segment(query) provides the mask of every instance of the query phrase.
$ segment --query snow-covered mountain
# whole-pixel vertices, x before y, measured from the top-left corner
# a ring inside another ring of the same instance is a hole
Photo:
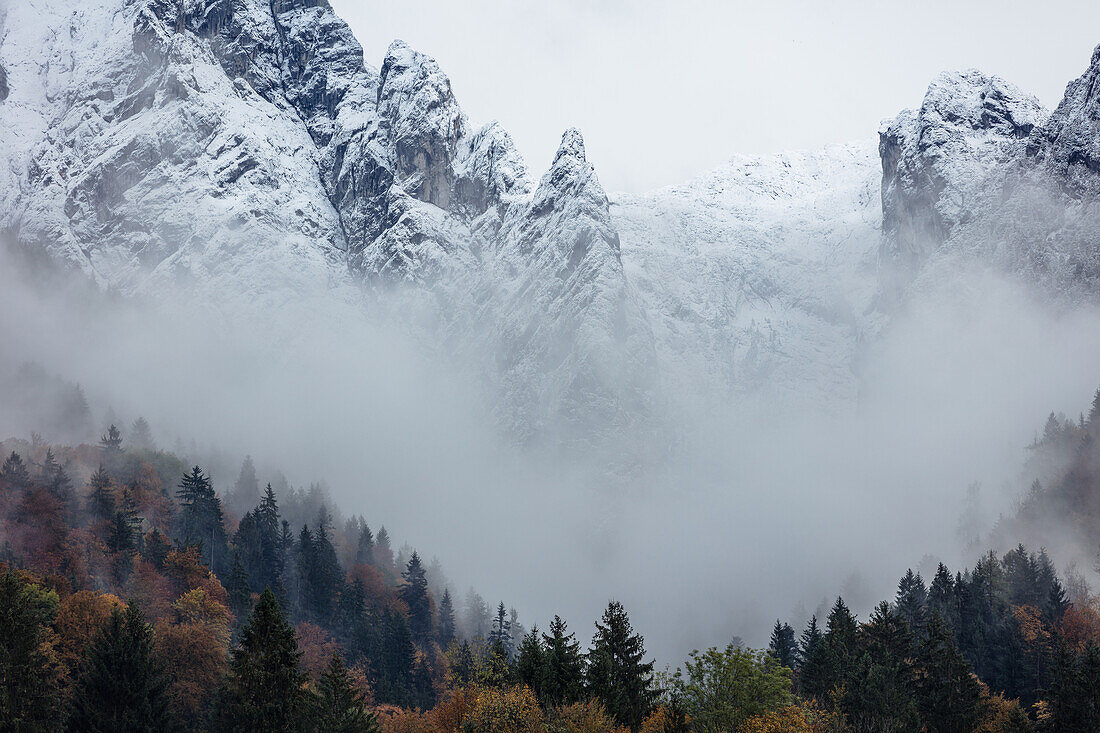
[[[1053,115],[1006,82],[973,71],[936,78],[920,108],[885,125],[878,140],[768,157],[741,158],[685,184],[642,195],[606,196],[577,130],[566,130],[549,170],[536,180],[500,125],[471,126],[436,61],[396,40],[376,70],[350,31],[324,0],[21,0],[0,6],[0,228],[15,240],[125,293],[152,295],[181,284],[229,309],[295,307],[304,294],[404,308],[408,298],[431,311],[432,334],[474,360],[501,393],[501,415],[519,435],[534,435],[556,419],[583,419],[612,429],[689,383],[775,400],[846,405],[855,401],[859,346],[910,287],[948,253],[963,251],[1080,280],[1098,272],[1090,218],[1100,187],[1096,125],[1098,56]]]

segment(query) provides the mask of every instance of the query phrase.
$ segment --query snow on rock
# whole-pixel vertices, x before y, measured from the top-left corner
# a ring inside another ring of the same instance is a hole
[[[1047,114],[1038,101],[1002,79],[974,71],[943,73],[930,84],[919,111],[904,111],[880,129],[883,226],[886,238],[883,256],[902,282],[912,278],[931,254],[941,246],[955,228],[986,209],[1000,196],[1011,163],[1024,155],[1029,134],[1045,120]]]
[[[779,409],[813,402],[837,409],[854,403],[857,387],[855,360],[866,314],[877,285],[875,259],[880,242],[879,171],[873,141],[829,147],[818,152],[734,157],[725,165],[690,182],[642,195],[616,195],[610,208],[621,237],[625,272],[640,294],[668,380],[699,381],[742,395],[758,394]],[[676,391],[692,389],[692,384],[673,384]]]
[[[1081,76],[1068,85],[1063,99],[1045,124],[1035,129],[1029,140],[1028,153],[1050,172],[1062,179],[1064,191],[1075,197],[1100,195],[1100,71],[1100,45],[1093,52],[1089,67]]]

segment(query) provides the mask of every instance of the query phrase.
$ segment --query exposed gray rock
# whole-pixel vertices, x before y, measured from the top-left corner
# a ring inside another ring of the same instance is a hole
[[[1044,168],[1059,180],[1064,191],[1076,198],[1100,195],[1100,45],[1093,52],[1090,65],[1083,75],[1069,84],[1062,100],[1045,124],[1035,129],[1028,142],[1028,153]]]

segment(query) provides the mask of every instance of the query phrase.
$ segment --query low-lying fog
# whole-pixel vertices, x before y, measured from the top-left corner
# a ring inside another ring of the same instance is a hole
[[[149,420],[161,446],[173,450],[177,439],[228,455],[232,466],[251,453],[264,483],[281,469],[295,486],[324,478],[344,515],[362,513],[373,528],[384,523],[399,547],[406,540],[428,557],[438,555],[460,599],[468,586],[519,609],[521,622],[543,626],[561,613],[585,643],[608,598],[621,599],[660,665],[677,664],[694,647],[721,645],[735,635],[761,647],[777,615],[799,625],[840,592],[859,613],[892,594],[898,576],[934,556],[955,567],[973,559],[967,547],[1030,481],[1019,474],[1029,444],[1051,409],[1077,415],[1098,385],[1100,322],[1092,308],[1045,305],[1019,283],[976,271],[924,291],[860,356],[863,400],[841,414],[825,414],[811,398],[800,416],[778,416],[749,399],[717,403],[710,394],[664,395],[669,407],[650,419],[661,428],[622,438],[650,460],[627,474],[614,457],[572,446],[566,450],[514,445],[496,425],[492,393],[480,377],[395,324],[382,323],[322,293],[279,311],[237,313],[179,293],[133,302],[30,274],[8,257],[0,266],[0,370],[31,360],[83,386],[98,421],[109,405],[127,424],[140,414]],[[0,437],[26,436],[35,428],[0,405]],[[216,485],[225,490],[237,476],[214,474]],[[967,487],[982,483],[977,507]]]

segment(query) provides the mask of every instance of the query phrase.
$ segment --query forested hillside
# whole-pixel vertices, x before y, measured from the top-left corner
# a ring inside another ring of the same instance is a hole
[[[11,730],[621,731],[1083,731],[1100,729],[1100,607],[1079,575],[1061,578],[1048,552],[1018,546],[1002,555],[989,550],[970,568],[953,572],[941,563],[930,580],[907,570],[895,594],[862,620],[838,597],[827,617],[798,630],[777,620],[767,651],[723,643],[692,654],[677,671],[657,669],[623,605],[610,601],[586,650],[588,627],[572,628],[559,616],[526,630],[503,601],[492,609],[472,590],[457,602],[437,562],[429,567],[415,550],[394,551],[387,530],[357,515],[343,519],[322,488],[262,487],[252,460],[245,458],[232,489],[221,497],[204,468],[156,446],[149,424],[140,418],[124,433],[112,424],[97,444],[49,445],[39,436],[5,441],[0,472],[0,666],[0,716]],[[1027,468],[1044,476],[1052,488],[1035,487],[1021,504],[1019,515],[998,524],[995,537],[1015,526],[1033,529],[1040,513],[1049,528],[1071,516],[1084,518],[1073,530],[1093,538],[1092,509],[1099,500],[1096,437],[1100,399],[1076,422],[1052,416]],[[82,395],[63,385],[80,416]]]

